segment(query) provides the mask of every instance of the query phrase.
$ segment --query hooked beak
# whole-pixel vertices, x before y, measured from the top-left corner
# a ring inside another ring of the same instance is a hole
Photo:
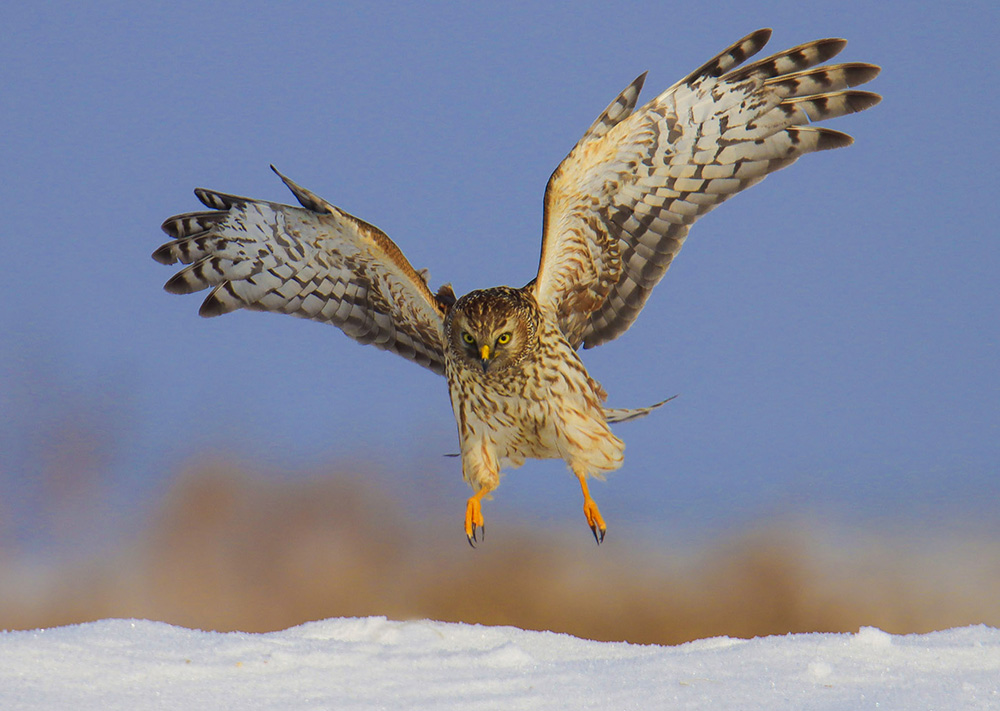
[[[481,358],[481,364],[484,374],[487,370],[489,365],[489,361],[491,356],[490,349],[488,345],[483,345],[480,350]]]

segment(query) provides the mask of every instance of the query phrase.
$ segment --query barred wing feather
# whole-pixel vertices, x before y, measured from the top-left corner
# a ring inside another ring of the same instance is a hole
[[[447,298],[432,293],[419,273],[415,271],[397,247],[382,231],[338,209],[279,174],[301,203],[301,208],[198,189],[195,194],[211,211],[177,215],[164,221],[163,230],[174,239],[154,251],[153,258],[164,264],[186,263],[163,287],[170,293],[186,294],[212,287],[199,312],[208,318],[242,308],[283,313],[336,325],[354,340],[391,351],[440,374],[444,374],[443,319],[449,305]]]
[[[840,39],[819,39],[740,67],[766,44],[771,32],[765,29],[748,35],[639,109],[635,107],[645,74],[633,82],[596,121],[552,175],[546,189],[542,253],[534,288],[541,307],[554,311],[564,334],[574,347],[592,347],[613,339],[628,329],[681,248],[691,225],[705,212],[807,153],[849,145],[853,140],[846,134],[808,124],[864,110],[880,102],[878,94],[850,89],[876,77],[880,68],[870,64],[852,63],[817,66],[841,52],[847,41]]]

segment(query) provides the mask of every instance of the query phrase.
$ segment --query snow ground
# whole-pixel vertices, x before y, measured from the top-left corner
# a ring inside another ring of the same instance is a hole
[[[982,625],[920,635],[895,636],[867,627],[854,634],[802,634],[746,640],[721,637],[670,647],[587,641],[563,634],[429,621],[399,622],[373,617],[326,620],[268,634],[202,632],[141,620],[109,620],[52,629],[0,633],[0,709],[30,709],[379,709],[718,709],[882,709],[919,710],[1000,709],[1000,630]]]

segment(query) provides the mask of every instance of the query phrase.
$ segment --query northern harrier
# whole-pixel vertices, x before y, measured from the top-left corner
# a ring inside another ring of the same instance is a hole
[[[607,529],[586,481],[620,467],[625,445],[610,431],[609,424],[644,415],[657,406],[630,410],[604,408],[605,391],[587,372],[577,352],[611,340],[626,332],[680,249],[693,222],[716,205],[807,153],[850,145],[850,136],[811,124],[866,109],[880,102],[878,94],[850,89],[873,79],[880,69],[872,64],[851,63],[817,66],[841,52],[847,41],[823,38],[739,67],[769,41],[770,29],[750,34],[644,105],[635,106],[646,74],[639,76],[603,112],[550,177],[545,191],[542,251],[537,276],[522,288],[498,287],[474,291],[458,299],[447,284],[435,293],[385,234],[281,176],[302,208],[197,189],[194,194],[211,210],[170,217],[162,228],[174,239],[153,252],[157,262],[188,264],[165,283],[165,290],[181,295],[212,287],[199,312],[214,317],[240,308],[279,312],[334,324],[355,340],[392,351],[447,378],[460,438],[463,475],[475,492],[466,505],[464,529],[471,545],[485,529],[480,502],[498,486],[501,467],[521,465],[526,458],[563,458],[581,483],[586,519],[599,544]]]

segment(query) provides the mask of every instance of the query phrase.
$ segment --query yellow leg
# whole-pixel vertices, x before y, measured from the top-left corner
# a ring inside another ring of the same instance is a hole
[[[483,486],[478,492],[468,499],[464,525],[466,535],[470,545],[474,548],[477,541],[485,539],[485,524],[481,509],[481,500],[492,491],[492,487]],[[477,539],[477,527],[481,533]]]
[[[584,514],[599,546],[603,541],[606,533],[606,526],[597,505],[591,496],[586,481],[585,475],[579,472],[575,472],[579,480],[584,498]]]

